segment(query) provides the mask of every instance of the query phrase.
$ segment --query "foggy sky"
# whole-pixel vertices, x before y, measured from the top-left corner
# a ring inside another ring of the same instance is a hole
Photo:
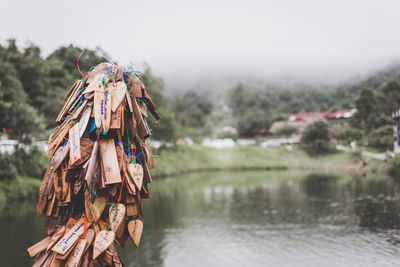
[[[191,86],[200,81],[224,76],[239,80],[246,76],[266,80],[284,76],[308,80],[332,80],[340,82],[378,69],[400,58],[400,0],[335,0],[327,1],[321,0],[229,1],[208,0],[196,1],[183,0],[109,1],[49,1],[10,1],[0,0],[1,15],[0,42],[4,44],[7,38],[16,38],[22,47],[32,42],[42,47],[44,56],[62,45],[72,44],[91,48],[100,46],[116,60],[124,64],[132,63],[140,69],[146,61],[155,74],[164,77],[167,83],[179,86]]]

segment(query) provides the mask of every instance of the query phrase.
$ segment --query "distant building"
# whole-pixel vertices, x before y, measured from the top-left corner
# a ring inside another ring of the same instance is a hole
[[[306,127],[311,124],[317,121],[323,121],[329,124],[331,128],[343,127],[348,125],[348,122],[346,120],[354,116],[357,111],[356,109],[346,109],[344,110],[338,110],[333,112],[323,111],[325,112],[304,113],[290,114],[288,117],[288,121],[278,121],[273,123],[270,128],[270,133],[275,133],[277,129],[287,126],[293,126],[297,128],[299,133],[303,133]]]

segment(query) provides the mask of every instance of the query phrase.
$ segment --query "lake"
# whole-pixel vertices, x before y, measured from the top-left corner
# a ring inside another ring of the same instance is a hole
[[[220,172],[195,174],[153,181],[151,188],[151,198],[144,200],[144,233],[140,248],[135,248],[129,239],[124,249],[119,249],[122,259],[127,266],[319,266],[398,266],[400,262],[400,185],[389,178],[375,179],[368,179],[361,177],[352,177],[346,174],[331,175],[289,171],[271,172]],[[0,228],[2,232],[2,239],[0,243],[0,266],[30,266],[32,262],[27,253],[26,248],[44,238],[43,220],[35,217],[35,201],[12,203],[0,213]]]

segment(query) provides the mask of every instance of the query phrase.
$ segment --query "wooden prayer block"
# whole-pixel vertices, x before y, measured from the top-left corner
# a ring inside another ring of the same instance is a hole
[[[104,139],[101,144],[100,151],[101,155],[101,159],[104,167],[105,179],[106,177],[105,184],[107,185],[117,183],[121,183],[121,178],[119,169],[118,164],[117,156],[114,143],[114,139]]]

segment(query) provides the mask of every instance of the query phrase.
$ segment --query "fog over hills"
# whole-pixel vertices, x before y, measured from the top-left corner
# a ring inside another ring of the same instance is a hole
[[[400,2],[396,0],[337,0],[333,1],[315,0],[294,1],[290,0],[274,1],[251,0],[247,1],[223,0],[186,1],[182,0],[163,1],[159,0],[135,1],[113,3],[104,0],[92,1],[82,1],[74,0],[55,3],[49,0],[39,1],[20,1],[0,0],[0,9],[7,10],[0,18],[0,23],[7,26],[0,30],[0,43],[10,38],[16,38],[21,46],[33,42],[42,48],[45,55],[62,45],[72,44],[91,48],[100,47],[115,59],[124,64],[132,63],[140,69],[145,62],[152,67],[153,73],[166,79],[167,90],[180,90],[188,88],[223,88],[241,81],[261,84],[302,83],[309,85],[327,87],[361,79],[400,58],[400,36],[396,29],[400,23]]]

